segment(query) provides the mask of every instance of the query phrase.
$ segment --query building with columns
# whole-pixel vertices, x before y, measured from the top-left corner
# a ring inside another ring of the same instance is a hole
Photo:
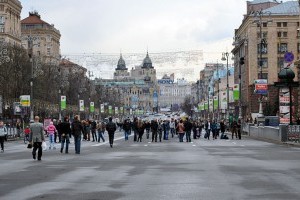
[[[29,13],[29,16],[21,21],[22,41],[22,46],[30,51],[29,53],[40,58],[45,63],[49,63],[53,65],[58,65],[60,61],[61,57],[60,46],[60,41],[61,35],[59,31],[55,28],[53,24],[50,24],[42,20],[38,12],[34,11]]]
[[[274,82],[278,81],[278,73],[283,67],[290,66],[297,75],[297,69],[292,62],[288,62],[284,61],[284,56],[288,51],[294,54],[295,60],[299,59],[300,52],[299,15],[299,6],[297,1],[291,1],[283,2],[267,0],[255,0],[247,2],[247,11],[241,24],[235,31],[234,43],[234,47],[232,51],[234,55],[235,79],[235,83],[239,83],[239,74],[241,74],[241,96],[242,114],[244,118],[249,116],[253,113],[258,113],[259,109],[259,104],[258,99],[260,95],[254,93],[254,80],[261,79],[267,79],[268,85],[268,94],[263,97],[263,108],[265,115],[276,115],[279,109],[278,100],[278,88],[274,88]],[[240,69],[239,61],[241,57],[245,57],[245,63]]]
[[[0,0],[0,42],[4,42],[9,43],[15,45],[21,45],[21,18],[20,16],[22,8],[21,2],[18,0]]]

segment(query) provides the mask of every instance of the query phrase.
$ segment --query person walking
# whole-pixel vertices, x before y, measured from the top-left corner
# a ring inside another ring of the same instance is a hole
[[[3,121],[0,121],[0,137],[1,151],[3,154],[4,150],[4,141],[7,140],[7,129],[4,125]]]
[[[125,137],[125,141],[129,140],[128,139],[129,133],[130,135],[131,125],[129,119],[125,119],[127,120],[124,120],[123,127]]]
[[[66,146],[65,153],[68,154],[68,150],[70,141],[70,135],[72,131],[71,130],[71,126],[69,120],[68,116],[64,117],[64,121],[60,124],[61,138],[61,147],[60,151],[62,154],[64,149],[64,145],[66,142]]]
[[[105,131],[105,123],[100,121],[97,123],[97,127],[95,128],[97,128],[98,136],[98,141],[97,141],[99,144],[101,138],[104,143],[105,141],[105,140],[103,135]]]
[[[170,130],[170,124],[168,120],[164,120],[163,125],[164,136],[164,140],[168,140],[168,138]]]
[[[138,141],[137,140],[138,133],[137,128],[138,118],[134,118],[132,126],[132,129],[134,133],[134,142]]]
[[[157,119],[155,119],[151,121],[151,126],[152,138],[152,142],[155,142],[153,141],[157,142],[157,136],[158,126]]]
[[[158,124],[158,130],[157,128],[158,132],[157,130],[158,133],[159,141],[162,142],[163,126],[163,123],[160,119],[159,121]]]
[[[39,122],[39,117],[37,116],[35,116],[34,121],[34,123],[31,123],[30,126],[30,134],[29,141],[34,144],[33,145],[32,155],[34,160],[36,159],[36,152],[38,149],[38,160],[41,161],[42,155],[42,142],[44,142],[45,141],[44,132],[43,124]]]
[[[238,130],[238,125],[236,121],[237,120],[234,120],[231,125],[232,137],[233,140],[235,134],[236,140],[238,137],[238,132],[237,128]]]
[[[94,119],[91,123],[91,127],[92,137],[93,138],[92,142],[93,142],[97,141],[96,128],[97,124],[95,120]]]
[[[183,142],[183,138],[185,133],[184,130],[185,129],[182,119],[180,119],[180,120],[176,128],[177,128],[177,130],[179,137],[179,142]]]
[[[226,126],[223,119],[220,123],[220,128],[221,134],[220,138],[223,139],[224,137],[224,135],[226,130]]]
[[[211,125],[211,121],[209,120],[207,122],[206,120],[205,126],[206,134],[205,135],[205,139],[206,137],[209,141],[210,137]]]
[[[83,127],[80,121],[79,122],[79,117],[77,114],[74,118],[74,120],[71,125],[71,128],[72,134],[74,138],[75,152],[76,154],[80,154],[81,140],[81,136],[83,132]]]
[[[53,123],[52,120],[49,125],[49,126],[46,127],[46,131],[48,136],[49,136],[49,151],[52,147],[52,149],[56,149],[55,146],[54,138],[55,136],[55,132],[57,132],[56,128]]]
[[[114,135],[117,128],[115,123],[112,121],[112,117],[109,117],[109,121],[106,126],[106,129],[108,133],[109,137],[109,139],[110,147],[113,148]]]
[[[190,122],[189,118],[187,118],[185,124],[184,122],[184,126],[186,134],[186,142],[191,142],[191,133],[193,126],[194,125]]]
[[[151,123],[147,120],[145,124],[146,134],[146,138],[149,139],[150,135],[150,133]]]
[[[172,117],[170,124],[170,131],[172,138],[174,137],[175,133],[175,129],[176,125],[175,127],[175,122],[173,118]]]
[[[144,128],[145,130],[144,124],[141,119],[139,120],[138,121],[137,127],[138,135],[138,140],[136,140],[142,142],[142,138],[144,133]]]

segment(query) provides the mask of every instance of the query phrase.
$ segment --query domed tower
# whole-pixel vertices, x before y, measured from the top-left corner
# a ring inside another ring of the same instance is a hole
[[[116,70],[114,73],[114,79],[120,80],[121,79],[128,79],[130,76],[130,72],[129,74],[127,67],[126,69],[126,64],[124,58],[123,60],[122,54],[120,54],[120,58],[119,58]]]
[[[127,70],[125,71],[129,70],[126,68],[126,64],[122,56],[122,54],[120,54],[120,56],[117,66],[116,70]]]
[[[143,61],[142,66],[142,68],[155,68],[152,66],[152,62],[149,56],[148,52],[147,50],[147,54]]]

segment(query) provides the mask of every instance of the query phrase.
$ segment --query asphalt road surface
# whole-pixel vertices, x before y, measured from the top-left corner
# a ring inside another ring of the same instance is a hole
[[[177,137],[161,143],[152,143],[146,139],[142,142],[134,143],[131,136],[130,141],[124,141],[119,132],[116,137],[114,148],[110,148],[108,144],[83,141],[80,155],[75,155],[73,141],[71,145],[69,154],[60,154],[59,149],[43,151],[42,161],[32,160],[31,151],[20,141],[13,141],[6,143],[5,152],[0,154],[0,200],[50,199],[79,200],[89,199],[118,200],[169,200],[184,199],[207,200],[244,200],[277,199],[300,200],[300,149],[291,147],[243,138],[242,140],[213,140],[207,141],[202,138],[191,143],[179,143]]]

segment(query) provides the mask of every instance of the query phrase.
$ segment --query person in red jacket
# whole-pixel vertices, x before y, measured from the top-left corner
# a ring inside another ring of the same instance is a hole
[[[24,140],[25,145],[27,142],[28,140],[29,142],[29,139],[30,129],[28,125],[24,130],[24,135],[25,133]]]

